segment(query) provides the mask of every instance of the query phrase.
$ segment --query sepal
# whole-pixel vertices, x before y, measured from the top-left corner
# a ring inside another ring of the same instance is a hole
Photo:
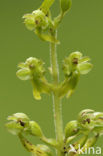
[[[75,120],[73,121],[68,122],[65,128],[65,138],[67,139],[69,137],[73,136],[77,134],[79,130],[78,121]]]
[[[24,80],[31,80],[32,79],[32,75],[30,70],[31,69],[25,68],[18,70],[16,74],[19,79]]]
[[[87,63],[82,63],[78,65],[78,69],[80,72],[80,74],[84,75],[90,72],[93,66],[91,63],[89,63],[85,62]]]
[[[26,114],[22,113],[16,113],[11,116],[8,116],[7,120],[18,121],[22,120],[24,122],[29,122],[30,119],[29,118]]]
[[[39,124],[34,121],[30,121],[29,124],[30,134],[34,136],[37,136],[41,138],[43,135],[42,131],[39,125],[37,125]]]

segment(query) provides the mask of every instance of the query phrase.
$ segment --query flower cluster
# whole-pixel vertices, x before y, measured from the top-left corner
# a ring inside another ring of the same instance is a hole
[[[86,109],[88,110],[84,110],[80,112],[78,119],[79,125],[81,125],[80,128],[81,126],[81,130],[82,130],[85,131],[83,130],[89,131],[87,130],[92,131],[95,133],[98,133],[102,135],[103,133],[103,113],[101,112],[96,112],[93,110]]]
[[[78,119],[73,121],[68,122],[65,128],[65,139],[67,151],[69,152],[70,148],[69,146],[70,144],[74,146],[75,150],[78,150],[79,145],[82,149],[84,148],[85,150],[85,144],[88,147],[92,146],[93,145],[94,145],[97,140],[99,136],[103,135],[103,113],[101,112],[96,112],[93,110],[87,109],[82,111],[81,111],[78,116]]]
[[[55,112],[54,116],[56,132],[56,139],[51,138],[47,138],[42,131],[41,128],[37,122],[31,120],[26,114],[22,113],[17,113],[12,115],[8,117],[8,122],[6,126],[9,132],[13,134],[18,136],[21,142],[25,148],[35,156],[52,156],[52,152],[47,145],[48,145],[56,149],[58,154],[62,156],[70,154],[70,145],[73,145],[76,151],[76,155],[78,155],[78,144],[82,150],[85,150],[85,146],[90,147],[94,145],[100,135],[103,135],[103,113],[92,110],[87,109],[80,112],[77,119],[72,121],[68,122],[63,132],[61,113],[60,109],[61,103],[61,98],[65,96],[70,97],[75,90],[79,80],[80,75],[84,75],[90,72],[93,66],[90,62],[90,57],[84,57],[81,52],[74,52],[64,59],[63,63],[64,81],[59,83],[58,76],[58,72],[56,56],[55,51],[56,53],[56,46],[59,42],[57,39],[57,28],[64,16],[70,9],[72,4],[72,0],[60,0],[60,13],[54,20],[51,16],[50,8],[53,4],[55,0],[44,0],[40,7],[36,10],[29,14],[25,14],[23,17],[25,25],[28,29],[34,32],[39,38],[43,40],[51,43],[51,64],[52,68],[50,68],[51,74],[53,78],[53,83],[49,83],[45,77],[45,73],[44,62],[39,59],[32,57],[28,58],[25,62],[18,64],[19,69],[16,74],[19,79],[24,80],[29,80],[32,84],[34,97],[37,101],[41,99],[41,93],[47,93],[45,94],[53,93],[54,107]],[[46,145],[34,145],[25,138],[25,135],[30,135],[38,137],[42,141],[43,141]],[[75,153],[71,153],[71,156],[75,156]]]
[[[23,113],[15,113],[17,114],[13,114],[13,115],[8,117],[8,121],[9,121],[6,125],[7,128],[9,132],[13,134],[13,135],[17,135],[19,138],[21,142],[26,149],[33,154],[37,155],[38,156],[51,156],[52,154],[52,153],[49,147],[45,145],[39,145],[41,144],[34,145],[27,140],[24,136],[26,135],[30,135],[38,137],[42,140],[47,144],[52,145],[50,146],[55,146],[56,142],[56,140],[46,138],[43,133],[40,127],[37,122],[33,121],[31,121],[27,115]]]
[[[60,16],[56,16],[58,17],[53,21],[51,18],[50,8],[54,2],[54,0],[44,0],[42,4],[39,9],[36,10],[31,13],[27,14],[26,14],[23,16],[25,25],[26,25],[27,29],[34,31],[37,36],[41,39],[45,41],[54,43],[59,44],[59,42],[54,36],[55,28],[58,26],[66,12],[71,8],[72,2],[71,0],[61,0],[60,3],[61,11],[59,15]]]
[[[96,133],[103,134],[103,113],[101,112],[96,112],[93,110],[88,109],[81,111],[78,116],[78,119],[73,121],[71,121],[68,123],[67,124],[65,128],[65,137],[67,138],[72,136],[78,133],[87,133],[87,135],[89,131],[89,133],[91,132]]]

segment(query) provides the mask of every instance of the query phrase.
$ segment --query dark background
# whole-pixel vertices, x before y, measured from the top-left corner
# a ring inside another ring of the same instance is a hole
[[[7,116],[17,112],[23,112],[29,115],[30,119],[37,121],[41,126],[45,134],[49,137],[54,137],[54,125],[52,109],[52,100],[51,96],[42,95],[42,101],[37,101],[33,99],[32,92],[32,88],[29,82],[20,81],[16,76],[17,64],[22,61],[31,56],[42,58],[46,63],[46,67],[50,67],[49,52],[49,45],[46,43],[41,41],[33,32],[29,32],[25,27],[23,23],[22,16],[26,13],[30,13],[39,7],[42,1],[43,0],[0,0],[0,155],[7,156],[7,155],[14,156],[29,156],[30,154],[25,151],[19,142],[18,138],[8,133],[4,126]],[[103,90],[102,92],[103,84],[103,24],[103,0],[73,0],[73,3],[71,11],[65,17],[58,31],[58,37],[61,43],[58,47],[58,59],[60,70],[60,79],[63,80],[63,74],[61,71],[61,62],[69,53],[77,50],[83,52],[84,55],[88,55],[92,58],[92,62],[94,65],[92,72],[85,76],[81,76],[81,79],[75,93],[70,100],[66,99],[63,100],[63,113],[64,125],[69,121],[77,118],[77,114],[83,109],[89,108],[98,111],[103,111]],[[59,0],[57,0],[52,8],[54,16],[58,14],[58,4]],[[103,137],[101,137],[98,142],[98,146],[102,147],[103,141]],[[34,143],[41,142],[35,138],[31,139]],[[50,78],[49,74],[46,75]]]

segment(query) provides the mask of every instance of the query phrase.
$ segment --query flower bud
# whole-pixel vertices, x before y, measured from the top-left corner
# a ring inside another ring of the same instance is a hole
[[[61,8],[63,13],[65,13],[70,10],[72,4],[72,0],[61,0]]]
[[[37,136],[41,138],[43,135],[42,131],[39,125],[37,125],[39,124],[34,121],[30,121],[29,124],[30,130],[30,134],[34,136]]]
[[[65,128],[65,137],[67,138],[74,135],[78,133],[79,129],[78,124],[79,123],[75,120],[73,121],[68,122]]]

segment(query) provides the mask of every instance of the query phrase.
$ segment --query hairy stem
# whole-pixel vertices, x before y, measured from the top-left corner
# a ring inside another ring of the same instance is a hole
[[[54,112],[54,116],[55,128],[56,138],[59,145],[59,149],[61,150],[57,150],[57,155],[59,156],[63,156],[64,154],[62,153],[63,143],[63,129],[62,118],[62,114],[61,101],[59,97],[57,96],[57,92],[55,91],[53,92],[53,96]],[[59,73],[57,61],[56,50],[56,45],[55,43],[51,43],[50,46],[50,48],[51,62],[52,68],[53,80],[53,84],[55,88],[58,86],[59,80]],[[52,35],[56,37],[57,32],[53,33]]]

